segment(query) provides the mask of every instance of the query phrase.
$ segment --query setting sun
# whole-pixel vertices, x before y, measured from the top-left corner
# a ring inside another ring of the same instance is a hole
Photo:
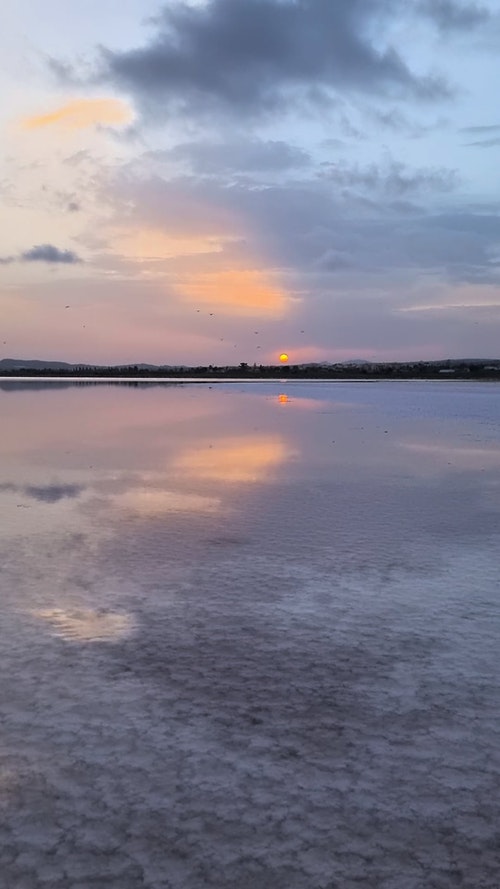
[[[284,353],[282,353],[281,355],[280,353],[279,359],[281,363],[285,363],[288,362],[289,358],[288,354]]]

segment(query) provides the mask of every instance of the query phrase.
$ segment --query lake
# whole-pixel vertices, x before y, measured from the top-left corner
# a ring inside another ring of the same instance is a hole
[[[500,385],[464,382],[100,384],[0,380],[0,669],[0,871],[5,889],[203,889],[453,889],[498,889],[500,801]]]

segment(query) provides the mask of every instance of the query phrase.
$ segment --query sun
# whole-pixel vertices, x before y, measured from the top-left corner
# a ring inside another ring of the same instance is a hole
[[[289,358],[288,354],[286,353],[282,353],[281,355],[280,353],[279,359],[281,363],[285,363],[288,362]]]

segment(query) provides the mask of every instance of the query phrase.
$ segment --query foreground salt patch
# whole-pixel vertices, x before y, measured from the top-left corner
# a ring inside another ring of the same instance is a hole
[[[34,616],[41,618],[51,624],[55,634],[69,640],[80,641],[112,641],[125,638],[130,635],[134,624],[130,615],[87,609],[70,610],[56,609],[33,611]]]

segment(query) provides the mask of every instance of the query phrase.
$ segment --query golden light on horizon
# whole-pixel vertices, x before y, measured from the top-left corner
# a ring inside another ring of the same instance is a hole
[[[278,396],[279,403],[281,404],[285,404],[289,403],[289,399],[288,395],[283,393]]]
[[[289,357],[287,353],[281,353],[279,357],[279,361],[282,363],[287,363],[289,359]]]
[[[54,126],[58,126],[68,130],[76,130],[83,129],[100,124],[105,126],[122,125],[131,121],[133,117],[132,109],[123,101],[111,98],[93,99],[89,98],[72,100],[48,113],[26,117],[21,122],[21,127],[26,130],[32,130]]]

